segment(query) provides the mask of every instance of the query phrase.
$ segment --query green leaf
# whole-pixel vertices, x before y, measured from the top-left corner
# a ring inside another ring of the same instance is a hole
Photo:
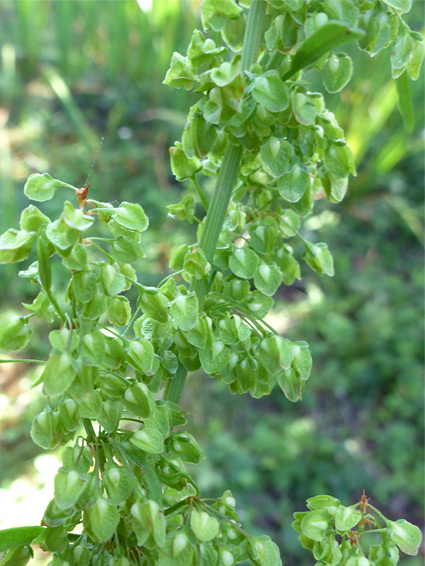
[[[339,22],[329,22],[322,26],[303,42],[292,59],[290,69],[281,77],[284,82],[298,71],[310,65],[320,58],[324,54],[341,45],[351,41],[357,40],[366,34],[363,30],[356,28],[351,28]]]
[[[288,169],[290,163],[294,155],[294,151],[292,145],[286,140],[277,138],[271,135],[261,146],[259,157],[263,169],[273,177],[277,178],[284,174]]]
[[[220,120],[221,115],[223,108],[223,101],[222,96],[221,89],[215,86],[208,94],[208,99],[205,103],[202,109],[205,120],[209,123],[213,124],[217,124]]]
[[[259,362],[271,375],[277,375],[282,370],[290,368],[294,355],[292,345],[290,341],[277,335],[273,335],[263,339],[260,344],[259,353]]]
[[[239,70],[237,65],[232,65],[232,63],[226,61],[218,67],[213,68],[210,75],[213,82],[219,87],[224,87],[232,83],[239,74]]]
[[[387,521],[387,532],[390,540],[396,544],[400,549],[404,553],[412,556],[417,554],[422,541],[422,532],[417,526],[403,519],[395,521]]]
[[[407,72],[409,76],[413,81],[418,79],[423,60],[424,60],[425,49],[424,42],[422,37],[416,38],[415,34],[415,40],[410,59],[406,67]]]
[[[99,330],[95,330],[90,333],[86,333],[83,337],[82,343],[81,358],[83,362],[88,364],[95,365],[101,365],[103,361],[105,352],[105,348],[104,335]]]
[[[241,248],[235,248],[229,260],[229,266],[231,270],[235,275],[244,279],[251,279],[255,274],[258,268],[260,260],[256,253],[246,247]]]
[[[172,434],[171,441],[172,450],[176,456],[184,462],[195,464],[199,463],[199,462],[203,456],[201,449],[193,436],[185,431],[182,430]]]
[[[324,86],[329,93],[336,93],[343,89],[350,80],[353,72],[353,64],[351,58],[342,52],[341,54],[331,54],[322,69],[322,78]]]
[[[199,541],[203,542],[207,542],[217,537],[220,527],[219,522],[215,518],[205,511],[193,510],[190,515],[190,523],[191,529],[193,533]]]
[[[313,243],[306,243],[306,250],[302,257],[310,267],[320,275],[325,274],[329,276],[334,276],[333,258],[325,243],[311,244]]]
[[[188,342],[197,348],[202,349],[207,348],[211,346],[214,339],[214,336],[212,328],[212,320],[204,314],[196,320],[197,321],[193,328],[185,334],[185,336]]]
[[[239,316],[235,314],[231,314],[227,313],[225,317],[219,323],[219,335],[222,341],[226,344],[234,344],[240,341],[247,340],[251,336],[251,332],[249,328],[242,320]]]
[[[34,555],[32,548],[29,546],[25,545],[20,547],[12,549],[7,552],[5,556],[1,555],[0,560],[1,558],[0,566],[25,566]]]
[[[178,532],[175,536],[168,536],[165,546],[159,550],[159,555],[158,566],[192,566],[194,563],[194,550],[190,543],[187,535],[183,532]]]
[[[55,502],[58,508],[62,510],[70,509],[75,505],[87,486],[87,478],[84,478],[77,470],[68,470],[61,468],[57,473],[54,480],[54,484]]]
[[[317,109],[312,99],[307,95],[301,92],[295,92],[292,97],[292,109],[296,120],[301,124],[307,126],[314,124],[317,113]]]
[[[118,525],[120,518],[120,516],[116,506],[112,502],[101,496],[90,510],[88,514],[88,522],[92,533],[97,543],[104,543],[113,535]]]
[[[27,527],[19,527],[2,530],[0,530],[0,552],[4,552],[10,549],[20,547],[23,545],[29,544],[45,530],[42,526],[29,526]]]
[[[348,177],[341,177],[335,176],[332,172],[328,171],[326,176],[321,178],[320,181],[328,199],[331,202],[341,202],[345,196],[348,188]]]
[[[197,295],[193,292],[192,292],[187,295],[180,295],[170,303],[170,311],[176,325],[180,330],[189,331],[194,327],[198,319],[199,304]]]
[[[144,257],[145,255],[141,246],[133,240],[121,235],[116,240],[112,242],[109,252],[113,259],[119,263],[133,263],[140,257]]]
[[[169,265],[171,269],[177,271],[183,268],[184,261],[185,255],[189,252],[190,248],[187,244],[183,244],[173,249],[170,256]]]
[[[46,295],[41,291],[37,296],[32,303],[21,303],[29,312],[33,312],[37,314],[41,318],[45,320],[50,324],[54,322],[56,312],[50,302]],[[1,336],[1,330],[0,333]]]
[[[144,383],[138,383],[126,390],[123,401],[127,409],[133,413],[133,414],[142,418],[148,418],[155,409],[155,401],[152,393]]]
[[[118,466],[110,463],[102,475],[102,479],[109,498],[113,503],[117,504],[124,503],[130,496],[137,485],[137,479],[126,466]]]
[[[360,556],[354,556],[352,557],[346,562],[346,566],[372,566],[370,562],[366,557],[362,556],[358,555]]]
[[[261,262],[257,271],[254,276],[254,283],[256,288],[263,293],[270,296],[274,295],[280,285],[282,281],[282,274],[278,267],[273,263],[269,263]]]
[[[36,173],[29,176],[24,187],[24,194],[30,199],[35,201],[42,202],[49,200],[56,194],[57,190],[61,185],[61,181],[54,179],[47,173],[40,174]]]
[[[294,258],[292,254],[292,250],[286,249],[290,246],[281,246],[277,251],[275,258],[280,269],[282,273],[282,278],[285,285],[292,285],[295,279],[300,279],[300,267],[298,263]]]
[[[130,442],[139,448],[148,453],[155,454],[159,454],[163,452],[164,448],[164,439],[163,435],[160,430],[151,424],[147,424],[141,429],[135,433],[131,438]]]
[[[66,224],[71,228],[80,231],[85,231],[93,225],[94,221],[93,216],[86,215],[82,209],[80,208],[75,209],[73,205],[68,201],[64,202],[64,207],[62,216]]]
[[[149,549],[156,549],[164,546],[166,538],[166,521],[163,511],[155,501],[151,500],[144,503],[137,502],[131,507],[132,527],[136,535],[138,545],[143,546]]]
[[[199,250],[189,251],[185,256],[183,266],[185,273],[192,277],[196,279],[201,279],[208,275],[211,270],[211,266],[202,250],[198,249]]]
[[[284,238],[289,238],[295,236],[300,227],[301,223],[300,219],[298,214],[291,210],[287,209],[282,212],[281,217],[281,222],[279,228],[281,233]]]
[[[37,241],[37,251],[38,271],[41,283],[43,288],[46,292],[50,291],[52,278],[51,269],[50,259],[49,248],[52,248],[51,244],[43,234],[39,234]]]
[[[402,13],[405,12],[409,12],[411,9],[412,4],[412,0],[383,0],[386,4],[392,7],[398,11]]]
[[[244,304],[252,313],[256,318],[261,319],[265,317],[273,305],[273,299],[269,296],[265,295],[259,291],[254,291],[244,300]]]
[[[51,354],[40,379],[43,381],[43,389],[45,394],[49,396],[59,395],[65,392],[70,386],[76,377],[76,373],[71,364],[71,359],[68,353],[65,352],[61,354]]]
[[[143,338],[139,338],[130,343],[127,356],[130,364],[136,369],[143,373],[150,374],[152,370],[154,361],[154,349],[152,344],[147,340]]]
[[[218,553],[211,544],[203,544],[199,546],[202,558],[202,563],[201,561],[202,566],[218,566]]]
[[[333,516],[337,510],[340,504],[340,501],[334,497],[326,495],[320,495],[307,499],[307,506],[310,510],[314,510],[323,509],[327,510],[330,515]]]
[[[282,176],[278,182],[278,190],[282,198],[289,202],[294,203],[298,202],[311,187],[312,180],[308,172],[300,167],[298,164],[295,164],[288,173]]]
[[[174,52],[172,56],[170,67],[167,72],[163,83],[176,88],[180,88],[182,87],[186,90],[191,90],[196,79],[188,59],[177,52]]]
[[[50,223],[50,219],[40,211],[35,205],[30,205],[22,211],[20,218],[20,225],[21,229],[29,232],[33,231],[37,231],[40,226]]]
[[[19,262],[29,257],[35,238],[35,233],[24,230],[18,231],[14,229],[9,229],[0,236],[0,263],[12,263]]]
[[[79,271],[85,269],[87,266],[87,253],[86,248],[82,243],[77,243],[71,250],[68,255],[62,257],[62,263],[65,267],[71,271]]]
[[[362,518],[362,514],[359,510],[352,507],[346,507],[340,504],[335,515],[335,527],[338,531],[345,532],[352,529],[359,523]]]
[[[312,367],[312,358],[309,347],[307,343],[303,341],[292,342],[292,347],[294,358],[292,362],[292,365],[299,375],[302,380],[308,380]]]
[[[0,324],[0,351],[6,354],[20,350],[24,348],[30,340],[31,334],[28,324],[28,320],[25,320],[23,317],[13,316],[11,317],[2,317]]]
[[[148,496],[150,500],[156,501],[161,508],[162,506],[163,496],[161,483],[153,467],[147,462],[144,465],[143,483]]]
[[[402,74],[412,58],[415,51],[415,47],[417,43],[412,35],[406,26],[403,26],[392,47],[391,58],[392,74],[393,78],[397,78]],[[423,51],[422,37],[421,41],[417,44],[422,45],[422,55]],[[420,66],[420,59],[419,61],[418,60]]]
[[[300,374],[291,366],[290,368],[282,371],[278,376],[278,383],[284,394],[288,400],[294,403],[302,399],[302,393],[304,389],[305,385],[305,380],[301,379]]]
[[[177,181],[183,182],[182,181],[193,178],[197,172],[203,169],[200,162],[196,157],[188,158],[178,141],[175,146],[170,147],[169,151],[172,171]]]
[[[79,231],[69,227],[64,220],[60,219],[47,225],[46,230],[46,235],[49,241],[57,248],[61,251],[65,251],[68,250],[77,243],[80,236]]]
[[[182,220],[186,220],[190,223],[192,223],[194,215],[194,198],[190,195],[186,195],[179,203],[167,205],[167,209],[169,210],[171,214],[177,216],[178,219]]]
[[[277,230],[275,227],[267,225],[260,225],[254,230],[250,229],[250,247],[256,252],[262,254],[267,254],[272,253],[276,240],[277,234]]]
[[[217,32],[222,30],[225,26],[228,20],[231,19],[237,18],[242,10],[234,0],[204,0],[201,5],[201,12],[202,22],[205,29],[209,29],[210,28]]]
[[[271,541],[269,537],[265,536],[258,537],[249,539],[248,554],[261,566],[281,566],[282,562],[280,556],[279,550],[276,544]]]
[[[94,390],[79,403],[79,413],[82,418],[97,419],[101,411],[102,407],[102,398],[101,394],[98,390]],[[102,379],[102,387],[108,377],[104,376]],[[120,394],[121,397],[121,391]]]
[[[354,159],[351,150],[347,144],[339,142],[337,143],[333,142],[329,142],[325,151],[324,163],[327,169],[334,175],[338,177],[346,177],[350,172],[354,177],[356,173],[354,163]]]
[[[356,25],[356,22],[359,15],[359,10],[358,6],[354,3],[337,0],[327,0],[323,7],[324,9],[331,19],[338,20],[348,26],[352,27]]]
[[[254,87],[252,93],[253,98],[263,107],[273,113],[285,111],[289,104],[289,93],[288,89],[283,82],[276,71],[271,71],[256,78],[253,83]]]
[[[53,417],[51,411],[42,411],[38,416],[33,419],[31,426],[31,432],[30,432],[32,440],[39,446],[45,449],[49,449],[57,445],[53,438]]]
[[[95,295],[97,291],[97,282],[98,278],[96,273],[87,269],[73,273],[72,279],[70,284],[72,292],[77,300],[82,303],[88,303]]]
[[[329,516],[327,511],[323,509],[319,509],[308,513],[304,516],[301,522],[301,529],[303,534],[310,539],[320,542],[325,538],[326,534],[329,524],[328,520]]]
[[[229,350],[222,341],[217,340],[213,344],[211,348],[206,349],[199,352],[199,357],[203,370],[209,375],[217,373],[226,366],[229,361],[230,357],[230,352]]]
[[[64,430],[69,431],[73,431],[77,429],[81,424],[79,416],[79,412],[77,404],[74,399],[68,398],[64,402],[59,405],[58,416],[58,423]]]
[[[145,287],[139,286],[139,305],[143,311],[147,316],[160,323],[167,323],[169,318],[167,307],[169,301],[165,295],[160,292],[156,287]]]
[[[109,321],[112,324],[119,326],[123,326],[128,324],[131,318],[131,307],[129,301],[126,297],[121,296],[117,296],[112,298],[112,299],[107,312]]]
[[[191,41],[188,48],[187,53],[188,58],[193,66],[211,62],[214,57],[226,51],[226,47],[216,47],[216,43],[210,38],[205,38],[204,34],[199,30],[195,29],[192,35]]]
[[[149,221],[143,209],[140,205],[126,202],[122,202],[119,207],[115,209],[112,219],[121,226],[129,230],[140,232],[145,231],[148,227]]]
[[[126,281],[124,275],[119,271],[119,267],[117,264],[113,265],[107,264],[102,264],[100,270],[101,280],[105,291],[107,295],[112,296],[117,295],[123,291],[126,287]]]
[[[412,131],[414,121],[413,114],[413,109],[412,105],[410,92],[409,83],[407,76],[407,72],[403,72],[396,80],[396,85],[398,96],[398,107],[404,123],[405,127],[408,132]]]
[[[107,432],[111,433],[115,431],[120,421],[122,413],[122,404],[120,401],[113,399],[108,399],[102,403],[100,413],[98,417],[98,421],[102,428]]]

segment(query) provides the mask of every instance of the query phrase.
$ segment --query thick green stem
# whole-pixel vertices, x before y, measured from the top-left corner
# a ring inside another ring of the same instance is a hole
[[[187,373],[186,369],[180,364],[179,365],[178,369],[173,379],[169,380],[167,386],[164,397],[168,400],[178,404],[183,390]]]
[[[83,418],[83,425],[87,434],[87,438],[90,443],[92,444],[96,444],[97,438],[90,419],[86,418]]]
[[[252,1],[249,11],[247,25],[245,32],[243,43],[242,59],[241,60],[242,71],[248,70],[257,60],[258,56],[262,30],[266,7],[266,2],[263,0],[252,0]]]
[[[212,263],[220,233],[222,229],[233,188],[236,184],[242,152],[242,147],[232,145],[228,142],[218,176],[215,189],[207,214],[200,240],[200,246],[209,262]],[[252,0],[248,15],[248,19],[244,39],[241,65],[243,71],[248,70],[257,60],[263,25],[266,4],[265,0]],[[165,399],[178,403],[185,383],[187,372],[181,365],[173,379],[169,381],[164,395]],[[194,281],[190,289],[197,294],[201,308],[208,289],[208,284],[206,279]]]

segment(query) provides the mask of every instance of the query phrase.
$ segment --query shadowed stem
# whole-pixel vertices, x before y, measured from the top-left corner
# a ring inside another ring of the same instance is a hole
[[[237,180],[242,151],[242,147],[233,145],[228,142],[218,176],[214,192],[207,214],[200,240],[200,246],[209,262],[212,263],[220,233],[222,229],[232,192]],[[249,10],[243,45],[241,64],[243,72],[251,67],[257,60],[263,25],[266,4],[265,0],[252,0]],[[178,404],[183,390],[187,372],[180,364],[176,374],[168,383],[165,391],[164,398]],[[195,280],[191,286],[191,290],[195,292],[198,298],[201,309],[208,290],[208,284],[207,279]]]

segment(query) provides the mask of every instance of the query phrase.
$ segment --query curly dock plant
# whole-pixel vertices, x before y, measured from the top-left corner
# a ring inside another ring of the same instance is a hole
[[[401,111],[408,126],[411,121],[408,78],[417,79],[423,55],[422,38],[405,24],[402,14],[410,9],[411,0],[204,0],[201,7],[203,31],[195,30],[185,56],[175,53],[164,83],[194,91],[200,98],[190,110],[182,138],[170,151],[173,174],[192,190],[177,204],[169,205],[170,215],[198,224],[197,241],[180,246],[170,257],[170,274],[155,288],[140,283],[133,265],[145,256],[141,242],[149,221],[141,205],[126,202],[116,205],[89,198],[88,187],[80,189],[45,174],[31,174],[23,191],[30,200],[41,202],[68,191],[71,200],[65,201],[59,218],[52,220],[32,204],[22,211],[19,230],[10,229],[0,237],[0,263],[31,261],[18,275],[32,282],[37,292],[32,303],[22,305],[30,313],[9,319],[0,328],[0,350],[6,354],[23,349],[30,339],[33,316],[50,324],[51,352],[38,381],[48,402],[32,423],[31,438],[46,450],[64,446],[63,463],[54,480],[54,497],[45,510],[40,525],[0,531],[1,566],[24,565],[32,555],[32,543],[52,553],[52,566],[127,566],[131,564],[169,566],[252,564],[256,566],[281,565],[280,551],[268,536],[253,537],[242,528],[229,490],[216,500],[204,499],[184,464],[197,464],[203,455],[195,439],[184,428],[188,414],[179,404],[187,373],[199,370],[228,384],[230,391],[259,398],[278,386],[291,403],[300,400],[313,363],[307,342],[282,338],[265,320],[278,288],[300,278],[300,260],[321,275],[333,276],[333,259],[325,243],[306,241],[301,232],[301,219],[313,213],[314,202],[321,197],[337,204],[345,195],[349,175],[355,175],[354,160],[343,133],[321,94],[311,91],[306,70],[317,69],[328,92],[339,92],[351,78],[353,62],[340,48],[349,42],[373,55],[387,48],[400,96]],[[364,497],[349,508],[326,494],[308,500],[309,511],[294,514],[302,545],[311,550],[318,565],[389,566],[398,563],[398,550],[415,555],[422,537],[418,528],[404,520],[390,521]],[[69,277],[65,293],[58,292],[58,270],[62,281],[64,269]],[[363,551],[362,540],[373,531],[376,544]],[[204,188],[204,176],[216,179],[211,196]],[[125,293],[132,287],[138,292],[137,304],[131,304]],[[302,257],[294,253],[293,242],[304,247]],[[195,205],[205,213],[195,217]]]

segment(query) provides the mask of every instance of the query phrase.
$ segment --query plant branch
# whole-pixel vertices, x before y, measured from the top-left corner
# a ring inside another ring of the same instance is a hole
[[[200,246],[209,262],[212,263],[220,234],[223,225],[233,189],[236,184],[242,152],[242,147],[232,145],[228,142],[218,176],[213,196],[208,208],[207,214],[200,240]],[[242,55],[242,72],[249,69],[257,59],[263,28],[263,23],[266,6],[265,0],[252,0],[248,15],[248,19],[244,37]],[[178,404],[183,390],[187,372],[180,364],[174,379],[169,381],[163,398]],[[205,279],[195,280],[191,286],[191,290],[197,294],[201,309],[208,290],[208,284]]]

